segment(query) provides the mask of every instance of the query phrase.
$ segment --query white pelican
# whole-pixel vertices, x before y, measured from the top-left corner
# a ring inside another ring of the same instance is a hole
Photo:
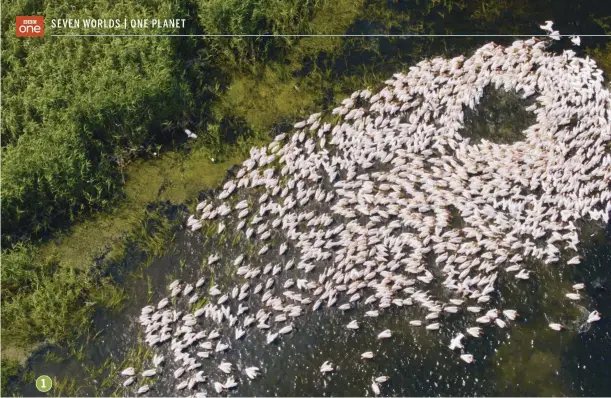
[[[259,374],[259,368],[257,367],[249,367],[245,368],[245,373],[249,379],[254,380]]]
[[[326,373],[331,372],[335,369],[330,361],[325,361],[321,367],[320,370],[322,374]]]
[[[123,370],[122,370],[120,374],[123,376],[133,376],[135,375],[135,371],[134,367],[129,367]]]
[[[461,354],[460,357],[463,361],[467,363],[471,363],[475,361],[473,355],[471,354]]]
[[[373,352],[369,351],[362,353],[361,356],[362,359],[370,359],[374,357],[376,355]]]
[[[135,380],[134,377],[130,377],[123,382],[123,386],[125,387],[129,386],[134,383]]]
[[[142,374],[143,377],[152,377],[156,375],[157,373],[158,372],[154,369],[149,369],[142,372]]]
[[[375,395],[380,395],[381,393],[381,391],[379,385],[374,381],[373,381],[371,386],[373,391]]]
[[[602,314],[599,312],[595,310],[590,313],[587,320],[588,323],[592,323],[600,320]]]
[[[229,376],[226,381],[224,385],[224,388],[228,390],[234,388],[238,385],[233,376]]]
[[[449,345],[449,347],[451,350],[460,349],[464,348],[461,342],[461,341],[464,337],[465,336],[461,333],[458,333],[455,337],[451,339],[451,341]]]
[[[282,328],[277,332],[282,335],[287,334],[293,331],[292,324],[290,324]]]
[[[466,330],[468,334],[474,337],[480,337],[482,329],[479,327],[469,327],[471,328],[467,328]]]
[[[385,376],[379,376],[375,378],[375,382],[378,383],[383,383],[387,382],[390,378],[391,377]]]
[[[267,344],[270,344],[276,340],[279,334],[278,333],[274,333],[268,332],[267,339],[266,337]]]
[[[502,310],[503,314],[507,319],[511,320],[515,320],[515,319],[519,314],[514,310]]]
[[[545,20],[545,25],[540,25],[540,27],[541,29],[551,33],[553,30],[552,28],[553,22],[554,21],[548,20],[546,22]]]
[[[220,394],[224,391],[224,385],[222,383],[218,382],[214,382],[214,388],[217,393]]]
[[[222,372],[227,374],[231,373],[232,369],[232,364],[228,362],[221,362],[221,363],[218,367]]]
[[[347,326],[348,330],[349,329],[355,330],[359,328],[358,322],[356,320],[352,320]]]
[[[550,323],[549,326],[552,329],[557,331],[561,331],[564,327],[561,324],[557,323]]]

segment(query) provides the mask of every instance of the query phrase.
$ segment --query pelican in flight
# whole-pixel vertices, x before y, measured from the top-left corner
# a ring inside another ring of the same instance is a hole
[[[451,350],[460,349],[464,348],[461,342],[461,341],[464,337],[465,336],[461,333],[460,333],[454,337],[451,341],[449,345],[449,347]]]
[[[330,361],[325,361],[321,367],[320,370],[320,372],[324,374],[330,372],[331,372],[335,369]]]
[[[184,129],[184,131],[188,138],[192,139],[196,139],[197,137],[197,135],[189,130],[190,129]]]
[[[553,21],[549,20],[547,21],[545,21],[545,25],[540,25],[540,28],[545,31],[552,33],[553,29],[552,30]]]
[[[570,39],[574,46],[580,46],[581,42],[580,36],[570,36]]]

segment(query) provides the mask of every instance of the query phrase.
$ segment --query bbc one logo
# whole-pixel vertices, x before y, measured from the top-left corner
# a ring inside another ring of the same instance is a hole
[[[44,35],[44,16],[16,16],[16,37],[40,37]]]

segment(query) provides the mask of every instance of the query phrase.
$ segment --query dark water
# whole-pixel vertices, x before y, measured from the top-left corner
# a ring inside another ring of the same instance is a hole
[[[226,377],[216,368],[221,360],[232,362],[239,372],[234,372],[240,385],[228,395],[261,396],[372,396],[371,383],[373,376],[390,375],[390,381],[381,385],[382,395],[417,396],[465,396],[478,395],[507,396],[607,396],[611,394],[611,379],[608,374],[611,358],[611,226],[582,224],[580,254],[584,258],[578,266],[530,264],[531,279],[519,282],[500,273],[492,307],[517,310],[520,316],[505,329],[487,325],[481,339],[465,338],[465,351],[475,355],[476,363],[466,364],[459,359],[459,351],[451,352],[446,346],[453,335],[475,324],[460,314],[444,315],[440,332],[408,325],[410,320],[423,318],[426,314],[415,306],[382,310],[379,318],[363,318],[364,303],[344,314],[335,307],[305,314],[294,321],[294,332],[271,345],[265,345],[266,332],[250,327],[244,340],[235,342],[231,330],[229,335],[230,349],[225,353],[203,361],[203,372],[213,381],[225,382]],[[259,245],[246,239],[234,240],[235,232],[225,233],[221,239],[181,230],[165,256],[155,259],[142,271],[144,276],[126,284],[129,302],[123,311],[114,317],[100,312],[95,321],[101,333],[95,341],[85,345],[84,360],[80,360],[59,348],[53,350],[68,358],[60,363],[46,361],[44,355],[35,356],[28,365],[35,375],[45,374],[54,378],[56,384],[64,380],[75,380],[80,390],[62,392],[71,395],[133,395],[137,387],[120,388],[124,377],[117,377],[117,370],[133,365],[140,371],[151,367],[150,355],[134,355],[133,351],[142,347],[142,329],[137,322],[141,308],[148,304],[154,304],[167,295],[166,285],[178,278],[193,284],[202,274],[224,288],[243,283],[234,276],[235,267],[229,265],[239,253],[249,253],[246,262],[260,267],[275,259],[273,254],[255,256]],[[495,132],[506,128],[508,123],[500,102],[513,104],[496,94],[482,104],[483,120],[478,114],[468,121],[483,131],[490,127]],[[167,343],[158,350],[168,358],[159,377],[155,378],[148,396],[188,395],[185,391],[177,393],[172,373],[176,368]],[[577,281],[587,284],[583,299],[575,303],[564,296]],[[244,376],[243,369],[250,366],[259,366],[263,376],[252,382]],[[588,313],[594,308],[603,313],[603,319],[591,326],[584,323]],[[16,388],[25,396],[39,395],[33,383],[22,383]],[[323,376],[318,370],[327,359],[338,368],[331,375]],[[294,269],[276,276],[276,293],[287,278],[299,273]],[[210,267],[201,266],[212,252],[221,256],[220,262]],[[250,296],[248,304],[252,315],[260,308],[260,299]],[[380,341],[375,336],[385,328],[394,331],[391,339]],[[547,327],[550,321],[563,323],[567,328],[562,332],[556,332]],[[344,326],[353,319],[358,319],[361,327],[355,332]],[[360,353],[373,350],[377,357],[368,361],[361,360]],[[198,387],[215,396],[211,382]],[[431,289],[438,298],[444,292],[433,283]],[[277,245],[285,239],[274,231],[272,238]],[[103,369],[99,374],[86,370],[93,367]],[[296,254],[291,247],[284,261]],[[313,203],[308,207],[321,210],[319,204]],[[500,107],[494,112],[489,112],[489,107]]]
[[[202,369],[212,382],[197,387],[214,396],[212,381],[224,382],[227,377],[216,368],[221,360],[231,362],[238,371],[233,373],[240,385],[228,395],[261,396],[372,396],[371,378],[383,375],[390,376],[390,381],[381,385],[382,395],[417,396],[461,396],[482,395],[505,396],[607,396],[611,395],[611,279],[611,226],[582,225],[580,254],[584,258],[579,266],[528,264],[533,271],[529,280],[519,281],[500,272],[491,308],[516,309],[521,316],[505,329],[487,325],[481,338],[465,338],[465,351],[474,355],[476,363],[466,364],[446,346],[453,335],[475,324],[459,313],[443,316],[440,332],[408,325],[411,319],[422,319],[425,314],[417,306],[382,310],[379,318],[363,318],[364,304],[344,313],[334,307],[313,313],[308,310],[294,321],[294,332],[269,346],[264,343],[267,332],[250,327],[244,339],[236,342],[232,331],[221,340],[231,342],[228,352],[202,360]],[[100,334],[94,341],[84,345],[84,359],[79,359],[58,347],[51,350],[66,358],[60,363],[48,362],[42,354],[32,358],[28,366],[35,375],[45,374],[52,377],[57,386],[61,381],[75,380],[79,390],[62,390],[63,395],[134,395],[139,383],[127,389],[120,387],[124,377],[117,377],[117,371],[132,365],[140,371],[151,367],[151,352],[135,354],[143,345],[142,330],[137,321],[142,306],[156,303],[168,294],[166,286],[176,278],[193,283],[203,274],[225,289],[244,282],[232,276],[236,267],[228,266],[239,253],[249,253],[246,262],[260,267],[273,260],[273,255],[256,256],[259,245],[244,238],[235,241],[233,232],[225,233],[220,240],[182,230],[165,256],[155,259],[142,271],[144,276],[127,283],[128,305],[119,315],[98,314],[95,321]],[[176,383],[172,374],[176,367],[167,343],[158,350],[168,358],[160,376],[146,381],[152,385],[148,396],[186,396],[190,392],[175,390]],[[507,124],[502,112],[488,112],[483,121],[497,131]],[[575,303],[564,296],[576,282],[584,282],[587,287],[581,300]],[[33,383],[21,382],[14,390],[26,396],[40,396]],[[263,376],[252,382],[245,377],[243,369],[250,366],[259,366]],[[603,313],[603,319],[590,326],[584,323],[588,313],[595,309]],[[319,371],[321,364],[328,359],[338,368],[331,375],[322,376]],[[294,269],[276,276],[276,293],[287,278],[299,275]],[[220,254],[221,262],[210,267],[201,267],[211,253]],[[252,315],[260,308],[260,299],[251,294],[248,304]],[[394,331],[391,339],[380,341],[375,336],[385,328]],[[547,327],[551,321],[563,323],[567,328],[560,333]],[[361,327],[358,331],[350,331],[344,326],[353,319],[358,319]],[[359,356],[366,351],[373,351],[377,356],[365,362]],[[274,231],[272,238],[277,245],[285,239]],[[437,297],[444,293],[433,283],[432,290]],[[491,107],[498,105],[498,99],[482,106]],[[319,204],[307,205],[317,210]],[[294,254],[290,248],[287,259]]]
[[[265,332],[250,327],[244,340],[236,342],[231,338],[231,348],[225,354],[204,361],[202,369],[212,380],[224,382],[225,378],[216,367],[221,360],[232,362],[237,369],[258,365],[263,376],[252,382],[234,372],[240,385],[228,395],[263,396],[307,396],[312,395],[371,396],[371,378],[380,375],[390,376],[391,380],[381,386],[383,395],[456,396],[478,395],[515,396],[553,395],[604,396],[611,394],[611,379],[607,373],[611,363],[611,293],[611,235],[607,232],[600,230],[583,245],[583,263],[573,269],[568,266],[538,266],[530,280],[517,282],[500,280],[496,308],[515,308],[521,316],[506,329],[488,326],[480,339],[466,339],[465,350],[477,357],[474,364],[465,364],[446,347],[453,333],[471,325],[458,313],[442,321],[442,331],[431,331],[407,325],[410,319],[422,319],[417,308],[390,308],[377,318],[361,318],[362,308],[343,313],[335,308],[306,313],[294,322],[295,332],[271,345],[265,345]],[[111,376],[112,388],[101,388],[102,380],[110,374],[110,368],[94,382],[83,366],[102,365],[108,357],[116,364],[122,363],[131,348],[137,346],[141,333],[137,320],[141,307],[147,304],[148,294],[147,282],[141,281],[129,287],[130,303],[122,313],[113,317],[100,316],[97,320],[102,331],[96,342],[86,346],[86,360],[82,362],[72,358],[58,364],[46,363],[43,356],[35,357],[29,365],[36,375],[47,374],[57,382],[67,377],[76,379],[83,388],[78,395],[133,395],[134,389],[116,389],[124,378]],[[145,271],[152,284],[151,303],[156,303],[173,277],[193,282],[202,274],[216,273],[216,283],[224,283],[228,269],[201,270],[200,265],[209,252],[201,237],[186,231],[179,234],[176,246],[165,256],[154,261]],[[148,395],[160,396],[177,395],[172,374],[175,366],[170,359]],[[565,294],[574,282],[584,282],[587,286],[585,297],[576,304],[565,298]],[[581,328],[589,311],[595,308],[603,313],[603,319],[589,328]],[[327,359],[337,366],[336,372],[326,376],[319,374],[319,367]],[[32,383],[20,385],[20,392],[27,396],[40,395]],[[565,324],[568,329],[559,333],[548,328],[548,318]],[[383,341],[377,340],[376,335],[387,327],[393,331],[393,338]],[[351,319],[359,319],[361,329],[351,332],[345,326]],[[359,355],[365,351],[374,351],[377,357],[364,362]],[[240,248],[225,242],[218,250],[232,252]],[[210,383],[199,386],[215,395]],[[256,311],[256,304],[250,299],[251,314]],[[150,360],[145,362],[144,368],[150,367]],[[169,350],[167,343],[160,351]]]
[[[216,368],[221,360],[231,362],[238,371],[233,373],[240,386],[228,395],[259,396],[372,396],[371,378],[383,375],[390,376],[390,381],[381,385],[382,395],[417,396],[464,396],[481,395],[504,396],[610,396],[611,389],[611,226],[582,224],[580,254],[584,258],[579,266],[528,264],[533,271],[529,280],[521,281],[499,274],[491,308],[516,309],[521,316],[505,329],[487,325],[480,339],[464,338],[465,351],[474,355],[476,362],[468,365],[459,359],[460,352],[451,352],[447,346],[452,336],[475,324],[459,313],[443,316],[440,332],[408,325],[411,319],[423,319],[424,314],[418,306],[380,310],[380,318],[363,318],[364,303],[345,313],[334,307],[313,313],[308,310],[294,321],[294,332],[269,346],[265,344],[266,332],[250,327],[245,338],[236,343],[232,331],[221,340],[231,342],[228,352],[202,360],[202,369],[212,382],[197,387],[214,396],[212,381],[224,382],[227,377]],[[174,244],[163,257],[155,259],[142,272],[144,276],[127,283],[128,306],[118,315],[98,314],[95,321],[100,334],[95,340],[84,345],[84,359],[79,359],[61,348],[50,349],[66,359],[59,363],[47,361],[42,353],[30,359],[29,368],[35,375],[47,374],[53,378],[57,387],[62,381],[74,380],[79,389],[55,391],[67,395],[133,395],[140,384],[125,388],[120,387],[125,377],[117,377],[117,371],[132,365],[140,371],[152,367],[150,351],[135,354],[143,345],[142,329],[137,322],[141,308],[148,304],[155,304],[168,294],[166,286],[177,278],[193,284],[202,274],[226,289],[244,283],[233,275],[236,267],[228,266],[239,253],[249,253],[246,262],[259,267],[274,259],[273,255],[257,256],[258,244],[245,238],[235,240],[231,224],[220,240],[184,230],[178,233]],[[177,368],[167,343],[158,349],[167,359],[160,376],[146,381],[152,385],[148,396],[189,395],[186,391],[176,391],[172,373]],[[475,125],[486,123],[496,132],[508,123],[503,112],[487,112],[486,107],[498,107],[499,99],[493,96],[491,102],[482,104],[486,118],[474,115]],[[577,281],[587,285],[578,303],[568,300],[565,295]],[[20,382],[13,390],[27,396],[40,396],[33,382]],[[243,369],[250,366],[258,366],[263,376],[251,382],[244,376]],[[300,274],[294,269],[276,276],[276,295],[286,279]],[[322,376],[319,371],[321,364],[328,359],[338,368],[331,375]],[[602,320],[590,326],[585,323],[588,313],[595,309],[603,314]],[[201,267],[211,253],[220,254],[221,262],[209,267]],[[252,315],[260,308],[260,299],[251,294],[248,304]],[[391,339],[380,341],[375,336],[385,328],[394,331]],[[567,326],[563,332],[552,331],[547,325],[553,321]],[[361,327],[356,331],[348,330],[344,325],[357,318]],[[377,356],[365,362],[359,356],[366,351],[373,351]],[[274,247],[286,239],[273,232]],[[431,289],[438,298],[444,292],[433,283]],[[296,254],[291,247],[285,260]],[[315,211],[320,205],[313,203],[308,205]]]

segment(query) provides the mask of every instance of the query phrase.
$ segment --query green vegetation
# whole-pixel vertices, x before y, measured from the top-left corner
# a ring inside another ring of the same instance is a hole
[[[249,35],[264,34],[288,34],[311,33],[310,20],[324,1],[318,0],[271,0],[267,1],[253,0],[211,0],[213,1],[197,2],[197,19],[203,31],[212,34],[245,34]],[[218,56],[217,62],[224,67],[233,69],[238,68],[247,70],[271,59],[282,60],[297,39],[288,37],[263,37],[233,38],[213,37],[208,39],[206,43],[208,50]]]
[[[378,38],[341,39],[336,37],[162,38],[133,39],[119,38],[50,38],[25,40],[6,33],[2,45],[4,110],[2,117],[4,247],[10,246],[23,239],[44,237],[71,224],[81,216],[110,207],[124,196],[122,178],[126,165],[136,157],[155,151],[155,144],[169,143],[176,136],[183,140],[182,125],[197,130],[209,153],[222,154],[241,137],[266,137],[271,129],[315,109],[328,107],[356,87],[375,84],[386,75],[422,57],[433,54],[461,52],[486,39]],[[3,25],[12,33],[15,15],[42,13],[48,19],[70,14],[71,18],[124,16],[128,18],[189,16],[187,28],[179,33],[243,33],[247,34],[444,32],[515,33],[532,30],[534,21],[550,17],[537,2],[498,0],[494,2],[474,0],[390,3],[379,0],[318,0],[178,1],[165,4],[153,1],[104,3],[84,1],[54,4],[22,0],[4,4]],[[591,18],[594,9],[587,2],[571,12],[590,31],[608,29],[609,20]],[[608,62],[608,43],[595,43],[587,50],[605,66]]]
[[[611,72],[611,41],[607,40],[603,41],[596,46],[592,46],[586,49],[586,53],[597,61],[598,66],[605,72],[608,85],[610,84]],[[593,19],[603,30],[605,34],[611,34],[611,17],[609,16],[609,12],[603,12],[596,15],[603,15],[603,17],[598,18],[594,17]]]
[[[611,20],[592,16],[609,14],[595,0],[550,5],[548,0],[415,0],[407,2],[376,0],[179,0],[171,2],[125,0],[120,2],[78,1],[2,0],[2,247],[2,394],[9,376],[17,373],[18,365],[35,346],[65,341],[79,332],[89,333],[91,316],[96,309],[117,310],[125,297],[110,269],[125,266],[125,259],[134,246],[147,258],[161,254],[171,238],[170,232],[180,216],[175,204],[191,205],[200,190],[219,184],[228,168],[243,159],[252,145],[259,144],[313,111],[327,110],[357,88],[375,87],[389,75],[425,57],[442,54],[453,56],[490,40],[485,38],[416,38],[262,37],[240,38],[215,37],[117,38],[17,38],[14,34],[15,15],[44,15],[47,20],[60,17],[83,18],[128,17],[187,18],[186,28],[179,33],[315,34],[456,33],[536,33],[538,22],[548,19],[563,21],[568,17],[585,33],[610,33]],[[595,58],[608,76],[611,71],[611,42],[584,38],[585,52]],[[198,133],[198,139],[185,145],[184,126]],[[76,388],[71,382],[64,381],[66,391]],[[161,32],[178,33],[170,28]]]
[[[34,41],[5,35],[2,55],[4,112],[2,116],[3,170],[3,218],[5,226],[2,241],[5,246],[15,243],[19,237],[31,235],[38,236],[59,226],[69,225],[79,214],[108,207],[119,191],[120,181],[118,172],[124,163],[169,129],[173,122],[180,123],[199,106],[196,95],[190,89],[177,58],[180,50],[170,38],[158,38],[147,41],[85,38],[64,40],[50,38]],[[119,15],[130,17],[157,15],[162,18],[185,13],[184,5],[160,6],[153,1],[107,5],[100,1],[92,8],[89,1],[70,2],[73,17],[107,17]],[[27,11],[42,12],[46,18],[55,18],[69,12],[68,3],[42,6],[42,2],[17,1],[4,6],[3,26],[14,30],[14,15],[29,15]]]
[[[24,345],[46,340],[55,341],[61,340],[71,334],[74,326],[84,329],[96,302],[104,303],[107,308],[115,308],[123,298],[121,290],[113,286],[108,279],[91,272],[85,272],[77,268],[61,268],[54,270],[53,277],[49,277],[54,263],[40,261],[32,257],[33,251],[27,247],[22,246],[7,254],[3,260],[5,271],[10,277],[10,281],[3,281],[3,291],[9,297],[3,298],[7,303],[3,308],[3,319],[12,326],[3,330],[3,336],[9,341],[21,341]],[[68,319],[79,319],[78,325],[65,321]],[[13,272],[19,267],[27,268],[23,273]]]

